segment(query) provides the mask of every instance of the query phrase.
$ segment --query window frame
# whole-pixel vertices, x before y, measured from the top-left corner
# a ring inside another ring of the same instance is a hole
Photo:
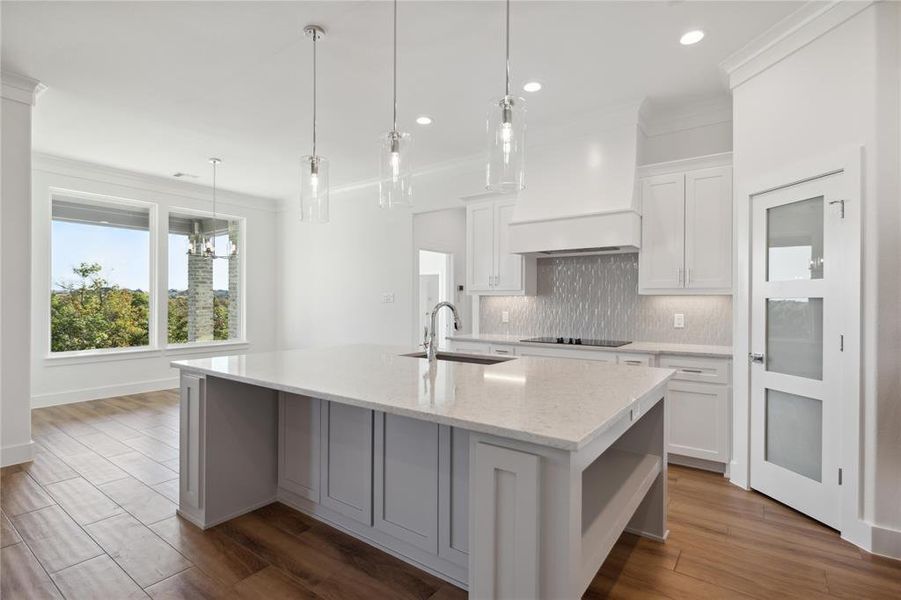
[[[159,351],[159,306],[157,289],[159,278],[159,250],[158,229],[159,205],[155,203],[116,196],[81,191],[51,186],[48,190],[48,218],[45,223],[47,244],[47,277],[44,288],[43,317],[48,330],[44,342],[44,355],[46,361],[57,361],[61,364],[84,358],[92,358],[96,360],[144,356]],[[148,209],[148,266],[149,272],[148,291],[148,344],[144,346],[136,346],[52,352],[51,302],[53,287],[53,201],[57,198],[100,202],[108,204]]]
[[[160,340],[165,342],[160,345],[168,351],[190,350],[200,348],[210,348],[223,347],[231,349],[235,347],[244,347],[248,345],[246,334],[246,229],[246,217],[216,211],[216,219],[237,222],[239,230],[237,248],[239,264],[238,269],[239,283],[238,287],[239,309],[239,336],[235,339],[176,343],[168,343],[168,301],[169,279],[168,269],[169,259],[169,215],[189,216],[205,218],[212,218],[212,211],[172,206],[165,211],[165,219],[161,219],[160,224],[164,227],[166,243],[161,245],[161,261],[165,267],[160,274],[161,280],[164,276],[166,281],[160,281]]]

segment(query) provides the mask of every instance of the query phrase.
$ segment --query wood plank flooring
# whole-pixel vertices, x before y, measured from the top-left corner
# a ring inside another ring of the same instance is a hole
[[[176,391],[164,391],[35,410],[31,419],[38,453],[33,463],[0,470],[0,598],[185,598],[304,599],[393,598],[427,600],[454,600],[467,597],[464,591],[282,505],[273,504],[203,532],[175,516],[177,497],[178,400]],[[835,532],[759,494],[738,489],[718,475],[671,466],[669,499],[670,539],[663,545],[624,533],[584,596],[588,599],[808,598],[901,599],[901,562],[874,557],[841,540]]]

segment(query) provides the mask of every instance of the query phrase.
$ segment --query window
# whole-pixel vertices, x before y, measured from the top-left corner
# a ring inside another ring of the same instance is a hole
[[[90,200],[72,197],[54,197],[52,201],[51,246],[50,352],[60,352],[149,346],[151,335],[150,212],[148,207],[123,202]]]
[[[218,218],[186,214],[170,213],[168,243],[168,344],[174,344],[242,339],[241,306],[241,265],[238,250],[241,233],[241,220]],[[213,236],[216,259],[199,254],[194,255],[187,253],[190,246],[202,247],[202,239]]]

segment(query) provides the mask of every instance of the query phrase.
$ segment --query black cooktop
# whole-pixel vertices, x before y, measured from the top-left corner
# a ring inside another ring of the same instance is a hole
[[[522,342],[546,343],[553,344],[578,345],[602,347],[620,347],[632,343],[628,341],[610,340],[583,338],[545,337],[537,337],[520,340]]]

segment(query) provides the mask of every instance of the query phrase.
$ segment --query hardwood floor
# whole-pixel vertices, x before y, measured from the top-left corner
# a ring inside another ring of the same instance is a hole
[[[467,597],[464,591],[282,505],[273,504],[204,532],[175,516],[177,493],[178,399],[175,391],[167,391],[33,410],[33,435],[39,450],[33,463],[0,470],[0,595],[4,598],[258,598],[365,599],[384,598],[448,600]],[[670,467],[669,540],[663,545],[624,533],[592,583],[584,598],[673,599],[722,598],[814,598],[901,599],[901,563],[872,556],[841,540],[835,532],[759,494],[738,489],[719,476],[686,468]]]

